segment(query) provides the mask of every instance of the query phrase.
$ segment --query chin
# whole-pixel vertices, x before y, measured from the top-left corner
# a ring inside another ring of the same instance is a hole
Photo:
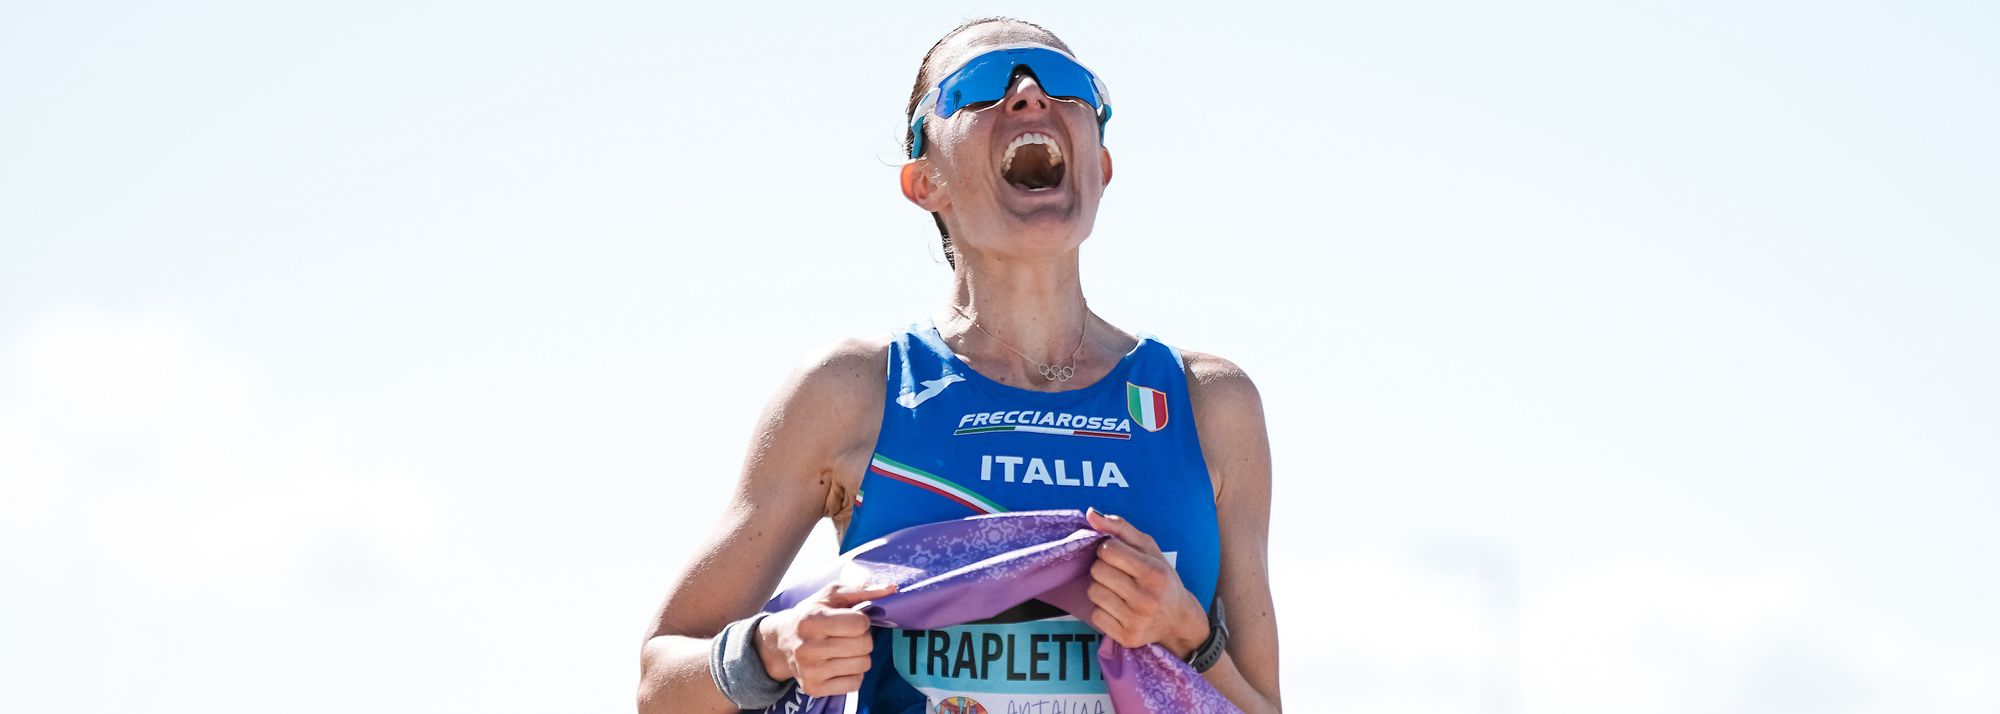
[[[1021,253],[1022,257],[1058,254],[1074,249],[1090,236],[1092,228],[1090,216],[1078,216],[1060,215],[1052,211],[1034,213],[1016,218],[1008,233],[1009,253]]]
[[[1096,213],[1097,205],[1094,197],[1088,198],[1065,191],[1051,195],[1023,197],[1018,193],[1001,198],[996,207],[1003,219],[1019,230],[1052,231],[1067,233],[1088,233]]]

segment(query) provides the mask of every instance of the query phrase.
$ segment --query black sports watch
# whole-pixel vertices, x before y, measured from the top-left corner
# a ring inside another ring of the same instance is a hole
[[[1200,645],[1191,652],[1185,661],[1199,673],[1204,673],[1216,664],[1224,653],[1229,636],[1229,632],[1224,619],[1222,601],[1217,597],[1207,612],[1209,624],[1209,635]]]

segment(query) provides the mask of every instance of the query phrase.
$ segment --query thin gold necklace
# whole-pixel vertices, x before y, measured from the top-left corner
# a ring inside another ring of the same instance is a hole
[[[1085,315],[1076,347],[1069,357],[1067,365],[1053,365],[1035,360],[985,329],[973,318],[965,313],[955,304],[950,306],[957,314],[970,322],[975,328],[1019,355],[1025,360],[1035,365],[1044,378],[1052,382],[1066,382],[1074,376],[1076,358],[1080,351],[1088,325],[1089,313],[1086,300],[1085,305]]]

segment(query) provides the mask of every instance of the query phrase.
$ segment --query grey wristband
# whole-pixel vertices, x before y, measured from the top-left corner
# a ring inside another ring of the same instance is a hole
[[[778,702],[787,691],[789,680],[782,682],[772,679],[765,668],[756,646],[756,629],[758,622],[771,613],[759,613],[745,619],[730,623],[713,639],[710,655],[710,671],[719,690],[741,710],[762,710]]]

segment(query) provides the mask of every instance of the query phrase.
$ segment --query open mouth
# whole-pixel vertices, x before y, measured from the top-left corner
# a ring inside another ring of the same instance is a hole
[[[1015,139],[1006,150],[1002,161],[1000,173],[1003,179],[1016,188],[1027,191],[1042,191],[1058,187],[1063,181],[1065,164],[1062,152],[1054,140],[1045,134],[1029,132]]]

